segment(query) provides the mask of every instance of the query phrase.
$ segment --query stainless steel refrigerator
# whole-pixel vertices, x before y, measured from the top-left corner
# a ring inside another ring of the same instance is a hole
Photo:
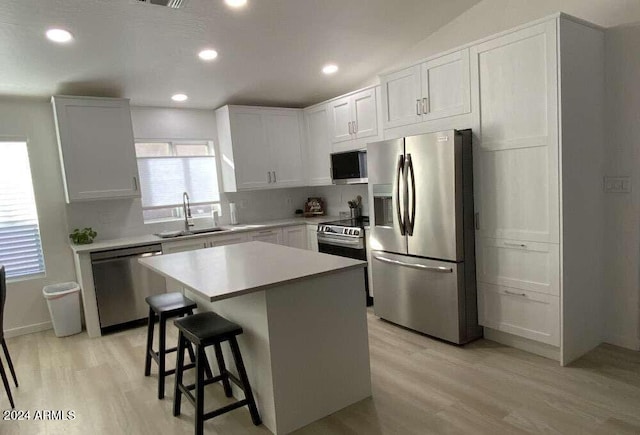
[[[375,314],[383,319],[450,342],[461,344],[482,336],[482,329],[478,324],[475,269],[473,182],[471,130],[441,132],[373,143],[367,145],[370,198],[373,204],[370,222],[371,233],[370,240]]]

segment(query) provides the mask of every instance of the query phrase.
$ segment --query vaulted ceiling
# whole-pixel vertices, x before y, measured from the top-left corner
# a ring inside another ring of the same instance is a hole
[[[184,8],[178,10],[141,3],[137,0],[3,0],[0,4],[0,95],[45,97],[55,94],[119,96],[131,98],[133,104],[140,105],[214,108],[227,103],[244,104],[262,104],[302,107],[356,88],[369,81],[403,51],[429,35],[480,0],[248,0],[247,7],[233,11],[221,0],[187,0]],[[60,27],[71,31],[75,38],[71,44],[57,45],[45,39],[44,34],[49,27]],[[207,46],[216,49],[220,54],[215,61],[204,63],[196,54]],[[336,75],[326,76],[321,73],[322,66],[330,61],[341,67]],[[190,97],[186,102],[178,104],[170,100],[171,94],[182,92]]]

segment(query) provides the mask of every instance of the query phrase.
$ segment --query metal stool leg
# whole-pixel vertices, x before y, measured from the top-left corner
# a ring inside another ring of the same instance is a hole
[[[253,423],[257,426],[261,424],[261,419],[258,412],[254,397],[253,396],[249,381],[243,361],[236,338],[232,337],[229,342],[234,360],[243,388],[246,400],[247,400],[249,409]]]
[[[5,356],[8,363],[9,369],[13,378],[16,388],[18,387],[18,383],[15,371],[12,362],[6,343],[5,339],[3,337],[2,339],[2,345]]]
[[[220,374],[222,377],[222,381],[226,397],[232,397],[232,392],[225,364],[224,358],[222,352],[220,343],[214,343],[216,357]]]
[[[15,407],[10,387],[5,371],[4,367],[1,360],[0,361],[0,376],[2,379],[4,386],[6,392],[12,409],[15,409]]]
[[[181,395],[182,393],[179,386],[182,385],[184,366],[184,354],[185,340],[183,336],[182,332],[179,333],[178,343],[175,378],[174,397],[173,416],[179,416],[181,411]]]
[[[145,364],[145,376],[149,376],[151,367],[151,352],[153,352],[153,338],[154,332],[155,314],[153,309],[149,308],[148,324],[147,337],[147,344]]]
[[[164,315],[160,314],[159,327],[159,338],[158,361],[159,368],[158,381],[158,399],[163,399],[165,394],[165,374],[166,352],[165,354],[166,346],[166,319]]]

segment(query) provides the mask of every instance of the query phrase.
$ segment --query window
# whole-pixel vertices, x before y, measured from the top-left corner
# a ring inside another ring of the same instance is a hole
[[[136,143],[136,150],[142,195],[143,216],[145,223],[179,219],[183,219],[182,200],[183,191],[189,192],[192,216],[211,217],[214,210],[221,213],[215,158],[211,141],[205,141],[141,141]]]
[[[0,142],[0,264],[5,265],[6,275],[9,279],[45,273],[45,268],[36,207],[26,142]]]

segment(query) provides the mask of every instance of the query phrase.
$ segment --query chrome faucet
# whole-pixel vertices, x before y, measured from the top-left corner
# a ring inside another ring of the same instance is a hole
[[[184,222],[184,233],[186,234],[190,233],[190,232],[189,228],[193,226],[194,226],[194,224],[189,222],[189,219],[193,217],[192,216],[190,207],[189,196],[187,192],[183,192],[183,212],[185,221]]]

